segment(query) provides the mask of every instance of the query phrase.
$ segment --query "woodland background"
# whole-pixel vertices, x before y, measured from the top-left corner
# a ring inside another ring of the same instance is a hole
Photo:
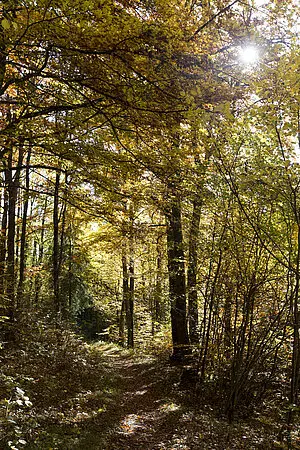
[[[70,327],[90,340],[104,340],[149,353],[171,348],[173,360],[182,361],[191,353],[188,376],[195,377],[198,388],[213,398],[229,421],[253,413],[256,406],[275,395],[277,412],[287,427],[283,432],[289,437],[298,407],[300,351],[299,333],[300,245],[300,97],[299,6],[297,1],[151,0],[65,0],[3,0],[0,5],[0,181],[1,185],[0,296],[2,405],[3,417],[8,420],[8,409],[29,406],[21,375],[15,376],[14,360],[33,351],[41,353],[70,340]],[[243,64],[239,58],[240,48],[256,46],[259,58],[255,64]],[[52,337],[60,335],[60,344]],[[13,437],[10,448],[17,444]]]

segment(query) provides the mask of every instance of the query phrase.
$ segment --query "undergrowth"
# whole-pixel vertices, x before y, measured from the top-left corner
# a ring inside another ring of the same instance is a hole
[[[72,425],[76,436],[76,423],[81,420],[82,416],[93,416],[95,407],[95,398],[98,412],[103,402],[103,408],[113,393],[109,391],[109,378],[102,352],[103,347],[87,344],[70,329],[66,329],[66,324],[62,325],[40,321],[28,323],[18,332],[18,342],[8,348],[4,346],[1,351],[0,364],[0,448],[4,450],[9,449],[15,449],[33,448],[35,441],[40,441],[42,436],[49,434],[49,429],[64,424],[68,426]]]
[[[162,388],[169,383],[174,402],[180,403],[184,421],[180,424],[170,422],[169,426],[182,435],[177,438],[182,439],[184,435],[192,442],[196,435],[202,435],[202,449],[214,448],[219,449],[247,448],[276,449],[300,448],[298,436],[299,427],[295,426],[289,435],[280,437],[280,427],[284,420],[284,412],[282,408],[282,393],[278,387],[278,397],[267,397],[253,407],[251,418],[241,410],[236,422],[230,426],[222,413],[222,387],[216,379],[207,379],[202,386],[188,382],[183,386],[180,381],[181,367],[172,368],[172,364],[168,359],[168,336],[164,334],[164,343],[159,345],[159,335],[152,347],[147,344],[134,352],[125,350],[112,343],[100,343],[88,344],[65,324],[59,324],[43,320],[31,320],[19,329],[17,341],[9,347],[2,347],[0,357],[0,450],[16,450],[75,449],[80,447],[87,426],[89,429],[89,436],[93,436],[93,430],[99,429],[99,419],[102,427],[106,424],[106,433],[114,429],[121,404],[129,393],[124,392],[122,372],[125,365],[130,372],[130,367],[150,355],[149,361],[146,365],[151,373],[151,361],[159,361],[157,372],[152,372],[151,379],[141,379],[141,386],[158,386],[162,382]],[[137,387],[129,380],[132,398]],[[163,448],[178,448],[171,445]],[[103,449],[107,448],[103,439]],[[192,446],[183,448],[201,448]]]

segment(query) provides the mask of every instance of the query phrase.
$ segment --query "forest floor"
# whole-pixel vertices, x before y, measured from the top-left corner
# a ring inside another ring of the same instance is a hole
[[[267,415],[259,414],[249,419],[229,424],[224,417],[217,414],[212,406],[204,403],[198,398],[192,385],[186,390],[180,383],[182,368],[171,363],[166,352],[158,356],[143,355],[122,350],[117,346],[105,343],[90,345],[83,344],[79,353],[75,343],[69,340],[68,344],[56,342],[56,352],[51,352],[52,347],[39,344],[34,356],[31,343],[27,350],[18,350],[10,361],[6,360],[6,370],[0,373],[6,385],[6,391],[11,386],[9,403],[2,402],[2,438],[0,448],[40,450],[153,450],[264,449],[288,448],[278,442],[279,427],[277,423]],[[5,391],[0,389],[0,394],[4,397]],[[292,448],[299,448],[296,443]]]

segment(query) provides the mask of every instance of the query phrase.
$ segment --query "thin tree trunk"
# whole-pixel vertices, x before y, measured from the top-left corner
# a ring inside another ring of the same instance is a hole
[[[42,278],[40,272],[43,261],[44,251],[44,247],[45,225],[46,214],[47,210],[48,198],[46,195],[45,200],[44,207],[42,217],[41,228],[41,232],[39,248],[38,262],[39,270],[36,277],[35,282],[35,304],[38,305],[39,301],[39,296],[42,285]]]
[[[128,306],[129,308],[128,333],[128,347],[133,349],[134,345],[134,284],[135,286],[134,277],[134,263],[133,254],[132,241],[130,244],[130,249],[129,270],[129,304]]]
[[[199,234],[200,218],[202,203],[198,198],[195,198],[193,204],[193,210],[189,238],[189,252],[187,276],[188,309],[188,314],[189,336],[192,344],[199,342],[198,329],[198,307],[197,284],[197,275],[198,255],[197,251]]]
[[[4,178],[3,201],[3,210],[1,224],[0,248],[0,293],[4,298],[6,291],[5,275],[6,265],[6,261],[7,239],[7,234],[8,212],[8,188],[6,182],[8,178],[7,169],[6,167],[4,174]]]
[[[7,296],[9,304],[8,307],[8,315],[11,325],[15,319],[15,267],[15,245],[16,223],[16,206],[19,184],[20,172],[20,168],[22,164],[24,150],[21,146],[19,150],[17,169],[13,178],[13,172],[12,165],[13,159],[12,148],[9,152],[8,157],[7,184],[8,188],[8,222],[7,245]],[[11,332],[10,336],[13,340],[13,335]]]
[[[207,362],[209,343],[211,326],[212,324],[212,318],[215,296],[215,292],[217,284],[217,280],[218,280],[221,267],[222,259],[222,252],[220,249],[216,270],[213,281],[209,298],[209,311],[207,327],[204,342],[204,347],[202,353],[202,358],[200,374],[200,380],[202,381],[204,380]]]
[[[40,266],[41,265],[43,261],[44,253],[44,246],[45,228],[45,222],[47,210],[48,203],[48,199],[49,198],[45,197],[45,200],[43,212],[41,226],[41,234],[39,248],[39,256],[38,261]]]
[[[120,345],[125,346],[125,302],[123,297],[122,301],[121,309],[119,317],[119,341]],[[124,277],[123,279],[123,295],[124,297]]]
[[[233,290],[230,284],[230,281],[228,281],[228,292],[226,292],[225,302],[224,307],[224,341],[223,339],[224,345],[224,353],[227,360],[231,358],[232,336],[232,327],[231,323],[232,309],[232,302]]]
[[[18,281],[17,276],[19,264],[19,260],[20,254],[19,256],[20,246],[20,230],[21,214],[21,210],[22,198],[21,193],[18,189],[17,191],[16,208],[17,213],[16,218],[16,227],[15,244],[16,242],[15,251],[15,268],[16,279],[15,281],[17,286]],[[16,295],[16,305],[18,310],[19,305],[18,304],[18,299]]]
[[[30,176],[30,168],[31,148],[29,148],[27,156],[26,164],[25,185],[25,198],[23,206],[22,228],[21,233],[20,255],[19,272],[19,279],[17,301],[17,306],[20,307],[22,301],[23,293],[24,273],[26,265],[26,233],[28,212],[29,200]]]
[[[8,156],[8,169],[6,172],[6,182],[8,190],[8,220],[7,243],[7,271],[6,275],[7,289],[6,291],[8,300],[8,317],[12,323],[14,319],[14,294],[15,272],[15,208],[16,202],[15,187],[13,183],[12,170],[12,149]]]
[[[156,270],[156,282],[155,286],[154,309],[154,318],[155,324],[156,326],[161,323],[162,319],[162,245],[161,241],[162,239],[162,235],[159,235],[157,239],[156,250],[157,248]]]
[[[6,42],[5,34],[4,30],[1,26],[0,29],[0,92],[1,96],[3,94],[2,89],[4,81],[6,69],[6,62],[7,58],[6,47],[5,41]],[[2,13],[3,15],[3,10]]]
[[[58,278],[60,275],[62,270],[63,260],[65,248],[64,249],[65,235],[66,214],[66,202],[64,202],[64,203],[61,214],[61,222],[60,243],[59,248],[58,269]],[[68,306],[65,299],[61,305],[62,314],[63,318],[67,318],[68,312]],[[62,299],[60,299],[61,304],[62,303]]]
[[[61,308],[59,292],[59,196],[60,178],[60,174],[58,171],[56,174],[54,195],[53,218],[53,284],[54,302],[54,306],[56,313],[61,314]]]
[[[122,258],[123,278],[123,300],[125,308],[126,317],[127,333],[127,344],[128,348],[134,348],[134,287],[134,246],[133,223],[134,219],[133,214],[133,206],[131,203],[128,210],[129,214],[129,228],[127,225],[123,234],[124,238]],[[128,240],[129,242],[129,256],[128,253]],[[129,257],[129,264],[128,261],[128,255]]]
[[[130,349],[133,344],[133,318],[131,313],[130,294],[131,296],[130,289],[130,273],[128,269],[128,258],[126,252],[124,252],[122,257],[123,277],[123,300],[125,308],[126,317],[127,333],[127,345]]]
[[[293,343],[292,366],[292,371],[290,389],[290,402],[291,408],[288,414],[288,426],[293,422],[293,408],[298,405],[299,374],[300,364],[300,348],[299,329],[300,325],[299,316],[299,308],[298,301],[299,303],[300,279],[300,228],[299,219],[297,215],[298,220],[297,241],[297,250],[296,273],[295,275],[296,279],[293,300],[292,310],[293,312]]]
[[[72,243],[71,226],[69,229],[69,246],[68,265],[68,306],[69,312],[71,311],[72,307],[73,300],[72,283],[73,276],[72,269],[72,260],[73,254],[72,247]]]

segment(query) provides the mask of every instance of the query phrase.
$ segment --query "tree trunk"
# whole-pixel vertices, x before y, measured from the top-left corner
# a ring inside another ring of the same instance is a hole
[[[19,271],[19,279],[17,301],[17,306],[20,307],[22,301],[23,293],[24,274],[26,263],[26,235],[27,221],[29,201],[30,176],[30,167],[29,169],[31,154],[31,148],[29,148],[27,156],[26,164],[25,185],[25,197],[23,207],[22,225],[21,234],[20,256]]]
[[[157,258],[156,265],[157,265],[155,292],[155,299],[154,310],[155,314],[154,316],[156,325],[161,323],[162,321],[162,245],[161,241],[162,239],[162,235],[159,235],[157,239]]]
[[[124,348],[125,344],[125,302],[123,297],[122,301],[121,309],[119,317],[119,344],[123,346]],[[124,277],[123,279],[123,295],[124,297]]]
[[[198,307],[197,284],[197,270],[198,256],[197,249],[199,233],[200,218],[202,202],[196,197],[193,202],[193,210],[190,229],[189,240],[189,252],[187,276],[188,309],[188,315],[189,335],[191,343],[199,343],[198,328]]]
[[[58,269],[58,278],[62,272],[62,268],[63,264],[65,248],[65,236],[66,214],[66,201],[64,201],[64,202],[61,213],[61,224],[60,241],[59,248]],[[68,306],[67,302],[67,298],[61,299],[63,298],[60,298],[61,306],[62,316],[65,320],[67,318],[69,309]]]
[[[21,210],[22,198],[21,193],[18,188],[17,190],[16,209],[17,214],[16,215],[16,223],[15,244],[16,242],[15,251],[15,269],[16,279],[15,281],[17,286],[17,276],[19,265],[19,254],[20,246],[19,248],[20,239],[20,235],[21,229],[20,231],[21,214]],[[18,310],[19,305],[18,304],[18,299],[16,295],[16,305]]]
[[[38,305],[39,301],[39,296],[42,285],[42,279],[40,271],[42,266],[44,253],[44,246],[45,224],[46,214],[47,210],[48,198],[46,195],[45,200],[44,207],[42,217],[41,228],[41,232],[39,248],[38,262],[39,270],[36,276],[35,281],[35,304]]]
[[[228,282],[228,292],[226,292],[226,294],[224,308],[224,353],[227,360],[230,360],[231,356],[232,338],[232,327],[231,323],[232,309],[232,304],[233,290],[229,284],[231,282]]]
[[[68,269],[68,309],[70,313],[72,309],[73,297],[72,284],[73,276],[73,272],[72,261],[73,255],[72,236],[71,227],[69,227],[69,242]]]
[[[57,171],[56,175],[54,195],[53,220],[53,284],[54,302],[54,306],[56,313],[61,314],[61,308],[59,292],[59,197],[60,175]]]
[[[22,146],[19,150],[18,161],[14,177],[13,176],[13,152],[11,148],[8,155],[8,169],[6,172],[7,178],[6,183],[8,187],[8,222],[7,245],[7,275],[6,273],[7,287],[8,309],[7,314],[12,325],[15,319],[15,252],[15,245],[16,223],[16,204],[19,185],[20,172],[20,168],[22,164],[23,156],[23,150]],[[12,332],[9,337],[13,339]]]
[[[128,304],[129,310],[128,332],[128,347],[133,349],[134,345],[134,283],[134,263],[133,254],[131,250],[130,254],[129,267],[129,306]]]
[[[0,30],[0,95],[3,95],[4,92],[3,87],[5,76],[7,60],[7,52],[6,43],[7,41],[5,37],[5,31],[3,27],[1,25]],[[3,18],[4,13],[4,9],[2,6],[2,10],[1,12]]]
[[[123,277],[123,300],[125,308],[126,317],[127,333],[127,346],[131,349],[133,346],[133,308],[131,294],[132,296],[131,290],[134,286],[131,283],[131,278],[130,267],[128,268],[127,254],[124,252],[122,257]]]
[[[169,294],[171,309],[171,325],[172,331],[173,353],[172,358],[179,359],[187,352],[189,344],[186,315],[186,291],[185,270],[183,244],[181,216],[181,206],[180,199],[174,195],[174,197],[167,215],[167,235],[168,257],[169,289]]]
[[[0,250],[0,293],[4,298],[6,291],[5,275],[6,263],[7,238],[8,209],[8,190],[6,182],[8,178],[7,169],[6,167],[4,174],[4,178],[3,201],[3,210],[1,222]]]
[[[298,406],[299,373],[300,365],[300,348],[299,329],[300,325],[299,316],[299,308],[298,301],[299,303],[300,279],[300,223],[299,225],[300,220],[297,215],[298,220],[297,241],[297,249],[296,272],[295,277],[296,277],[292,308],[293,316],[293,343],[292,366],[292,371],[290,389],[290,405],[291,407],[288,414],[288,425],[292,424],[293,420],[294,412],[293,410],[294,406]]]

